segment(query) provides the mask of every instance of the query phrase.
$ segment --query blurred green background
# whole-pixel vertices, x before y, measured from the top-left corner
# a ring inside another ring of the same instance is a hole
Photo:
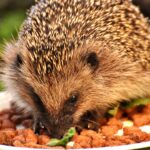
[[[0,0],[0,54],[4,48],[5,43],[10,41],[12,39],[17,38],[17,34],[19,30],[19,28],[26,16],[26,12],[28,8],[29,9],[34,2],[33,1],[35,0]],[[142,11],[145,15],[146,16],[150,16],[150,0],[133,0],[133,1],[135,4],[140,6]],[[0,80],[0,91],[1,89],[2,91],[3,87]]]
[[[25,18],[26,14],[26,9],[28,9],[32,3],[32,0],[0,0],[0,50],[2,50],[5,42],[8,41],[14,37],[16,38],[18,30],[21,24]]]
[[[0,56],[1,54],[1,53],[4,48],[5,43],[10,41],[11,40],[15,38],[15,39],[17,38],[17,34],[21,25],[24,20],[26,16],[26,12],[28,8],[29,9],[33,3],[33,0],[0,0]],[[0,91],[4,89],[3,85],[0,80]]]

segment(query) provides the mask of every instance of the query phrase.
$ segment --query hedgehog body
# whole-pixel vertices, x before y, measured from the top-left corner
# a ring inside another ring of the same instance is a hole
[[[35,117],[35,122],[39,121],[43,123],[50,133],[54,136],[62,136],[67,129],[72,126],[77,126],[88,127],[88,123],[94,122],[111,106],[123,100],[128,100],[134,98],[145,97],[150,96],[150,80],[149,76],[150,72],[150,30],[148,21],[130,1],[116,0],[44,0],[40,0],[32,8],[20,32],[18,41],[8,46],[3,57],[4,61],[4,79],[9,90],[16,94],[17,97],[28,104],[33,109],[33,113]],[[92,123],[91,128],[95,129],[98,123]]]

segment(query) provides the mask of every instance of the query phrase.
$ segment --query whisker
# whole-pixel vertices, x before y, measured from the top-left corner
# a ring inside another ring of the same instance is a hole
[[[82,119],[84,120],[94,124],[98,125],[100,124],[92,120],[88,119]]]

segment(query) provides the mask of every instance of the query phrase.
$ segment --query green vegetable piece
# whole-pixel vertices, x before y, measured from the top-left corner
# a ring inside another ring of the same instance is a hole
[[[66,145],[73,136],[75,135],[76,131],[74,127],[72,127],[72,129],[71,127],[65,135],[64,135],[62,139],[51,139],[48,143],[47,145],[50,146],[66,146]]]
[[[135,106],[144,105],[146,105],[150,103],[150,98],[142,98],[140,99],[135,99],[130,102],[122,103],[121,107],[122,106],[124,108],[131,108]]]
[[[60,146],[60,141],[62,140],[56,139],[51,139],[48,143],[47,145],[50,146]]]
[[[112,115],[110,116],[115,116],[117,114],[119,107],[119,103],[117,106],[109,110],[108,110],[107,114]]]

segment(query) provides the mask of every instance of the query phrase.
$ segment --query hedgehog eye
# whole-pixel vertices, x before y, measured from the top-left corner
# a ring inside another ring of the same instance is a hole
[[[78,100],[78,94],[74,94],[70,96],[68,100],[69,104],[71,105],[75,105]]]
[[[99,63],[99,61],[96,53],[95,52],[91,52],[90,54],[89,52],[87,59],[86,60],[89,65],[93,68],[96,69]]]
[[[15,62],[15,66],[18,68],[20,68],[23,62],[21,56],[18,54],[17,54]]]

